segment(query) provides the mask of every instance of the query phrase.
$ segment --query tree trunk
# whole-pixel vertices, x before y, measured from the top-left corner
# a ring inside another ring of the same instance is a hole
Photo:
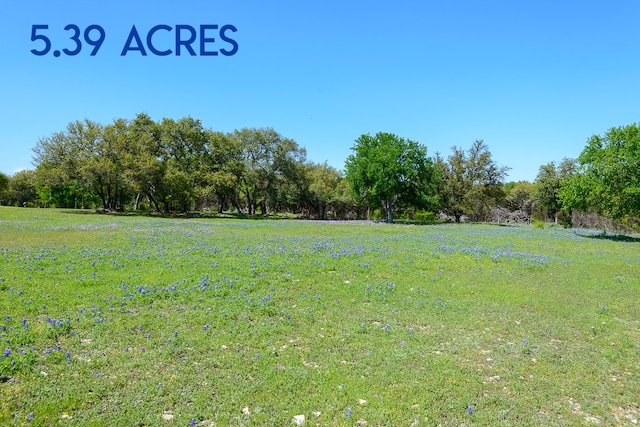
[[[389,200],[385,200],[384,202],[384,206],[386,217],[386,222],[389,223],[393,223],[393,216],[394,204],[393,202]]]

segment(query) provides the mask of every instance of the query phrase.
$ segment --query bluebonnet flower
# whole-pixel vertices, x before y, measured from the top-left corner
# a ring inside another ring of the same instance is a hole
[[[389,324],[386,324],[383,329],[385,332],[389,330],[390,327]]]
[[[528,341],[529,340],[525,339],[524,338],[523,343],[526,347],[528,345]]]
[[[401,347],[404,348],[406,345],[406,341],[402,341],[401,343]]]
[[[28,422],[32,421],[33,417],[34,419],[34,415],[33,413],[29,413],[27,417],[27,421],[30,421]]]
[[[473,414],[473,410],[471,406],[469,405],[467,408],[467,412],[470,416],[471,415]]]
[[[189,426],[193,427],[196,426],[196,420],[192,418],[189,423]]]
[[[347,417],[351,417],[352,416],[352,412],[351,408],[347,408],[346,411],[346,415]]]
[[[5,358],[9,356],[11,354],[11,350],[8,348],[4,350],[3,355]]]

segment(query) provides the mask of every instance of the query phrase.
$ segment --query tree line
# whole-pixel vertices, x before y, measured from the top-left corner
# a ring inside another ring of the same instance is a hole
[[[446,158],[437,153],[430,157],[425,146],[417,142],[384,132],[362,135],[356,140],[343,172],[327,164],[308,161],[304,147],[270,128],[246,128],[227,133],[204,128],[199,120],[191,118],[154,120],[142,112],[132,120],[119,118],[105,125],[87,119],[69,123],[66,129],[39,140],[33,150],[33,168],[8,176],[0,173],[0,203],[8,205],[99,209],[109,211],[191,212],[196,211],[233,212],[250,216],[289,213],[302,217],[326,219],[380,218],[392,223],[396,218],[434,220],[437,215],[458,222],[463,220],[480,221],[500,220],[500,212],[520,213],[522,218],[571,224],[571,211],[593,212],[633,226],[640,213],[640,128],[636,124],[612,129],[601,136],[593,135],[578,158],[542,165],[534,182],[505,182],[509,167],[497,165],[484,141],[476,140],[467,150],[454,146]]]

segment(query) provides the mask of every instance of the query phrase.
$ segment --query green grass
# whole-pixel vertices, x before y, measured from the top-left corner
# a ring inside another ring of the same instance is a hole
[[[640,352],[640,241],[636,238],[613,238],[570,229],[473,225],[409,225],[225,219],[182,219],[80,214],[57,210],[0,208],[0,324],[5,356],[0,355],[0,425],[190,425],[293,425],[293,416],[304,413],[307,425],[440,425],[561,425],[626,425],[640,418],[638,359]]]

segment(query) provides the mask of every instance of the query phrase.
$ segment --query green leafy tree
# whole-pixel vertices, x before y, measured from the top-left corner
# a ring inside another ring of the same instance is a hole
[[[172,206],[185,212],[191,209],[201,189],[205,184],[205,171],[204,167],[209,137],[200,121],[187,116],[177,121],[165,118],[159,125],[161,133],[160,135],[162,148],[163,161],[166,167],[163,185],[164,191],[160,195],[166,210],[170,210]]]
[[[558,223],[563,206],[560,197],[560,192],[563,182],[567,181],[574,173],[576,166],[576,161],[573,159],[564,159],[558,166],[553,162],[540,166],[536,181],[536,189],[534,195],[535,203],[543,218],[553,218],[555,223]]]
[[[296,163],[303,163],[306,157],[306,151],[294,141],[284,137],[271,128],[246,128],[234,131],[233,137],[240,143],[243,161],[243,168],[239,177],[240,187],[250,215],[255,215],[259,206],[263,215],[267,214],[270,206],[276,209],[282,198],[281,187],[292,180],[294,180],[300,171]]]
[[[354,153],[349,155],[345,163],[345,176],[354,194],[368,206],[373,207],[383,205],[387,222],[393,222],[394,212],[399,204],[411,206],[418,208],[435,208],[438,202],[436,187],[440,177],[431,159],[427,157],[427,148],[414,141],[406,139],[390,133],[379,132],[374,137],[368,134],[359,136],[352,149]]]
[[[586,146],[578,158],[578,166],[574,175],[563,184],[559,194],[564,209],[569,210],[575,209],[586,211],[591,211],[608,216],[615,220],[623,220],[631,216],[636,217],[640,216],[640,126],[636,124],[610,129],[603,136],[593,135],[588,141]]]
[[[9,190],[9,176],[1,172],[0,173],[0,204],[6,203],[8,202]]]
[[[525,212],[529,217],[532,213],[534,208],[534,195],[537,189],[537,184],[526,181],[520,181],[516,182],[510,182],[505,185],[505,204],[508,209],[512,211],[516,211],[519,210]]]
[[[336,202],[339,194],[338,187],[343,179],[342,173],[325,162],[322,164],[308,163],[306,166],[309,179],[308,194],[308,200],[310,205],[318,218],[325,219],[329,207]]]
[[[487,145],[481,140],[476,140],[467,152],[457,147],[452,147],[452,153],[446,162],[438,157],[436,161],[442,171],[444,179],[440,191],[443,202],[443,212],[453,216],[456,222],[460,222],[462,216],[466,215],[475,220],[484,220],[490,216],[493,207],[501,204],[504,200],[505,195],[503,182],[509,168],[497,165],[492,158]]]
[[[23,170],[16,173],[10,178],[9,185],[8,196],[11,203],[20,206],[35,204],[38,198],[36,186],[36,175],[35,170]]]
[[[204,185],[202,189],[204,197],[214,196],[220,214],[229,205],[234,207],[238,212],[242,211],[239,192],[240,184],[240,178],[244,170],[241,145],[239,141],[226,133],[207,130],[208,139],[206,143],[206,154],[203,161]]]
[[[73,207],[82,202],[83,195],[91,191],[91,183],[87,181],[85,174],[86,161],[91,152],[91,148],[101,133],[101,125],[86,119],[84,122],[76,121],[68,124],[66,131],[54,133],[48,137],[41,138],[34,149],[33,163],[36,167],[37,186],[39,197],[46,205],[44,206]]]
[[[127,176],[136,195],[136,201],[134,208],[138,207],[140,195],[146,196],[155,211],[161,211],[161,199],[165,193],[165,187],[164,178],[166,170],[166,165],[164,161],[166,155],[162,145],[160,126],[146,113],[139,113],[129,125],[131,140],[131,153],[126,160],[127,168]]]

